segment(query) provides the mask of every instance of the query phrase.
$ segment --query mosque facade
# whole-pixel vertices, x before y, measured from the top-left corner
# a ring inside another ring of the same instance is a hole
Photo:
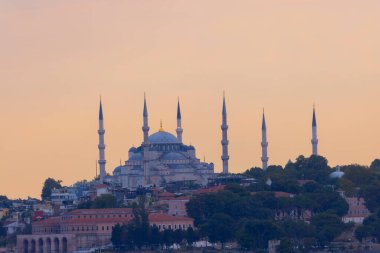
[[[201,185],[207,185],[209,179],[214,177],[214,164],[201,161],[196,155],[196,150],[194,146],[184,144],[182,140],[182,119],[180,105],[178,100],[177,115],[177,124],[176,135],[164,130],[161,123],[161,128],[156,132],[150,135],[149,132],[148,110],[146,100],[144,97],[143,122],[142,130],[143,134],[143,139],[142,144],[138,147],[130,147],[128,154],[128,159],[121,165],[115,168],[113,172],[112,181],[123,188],[134,189],[141,186],[145,187],[150,186],[161,186],[169,183],[185,181]],[[99,176],[105,175],[102,165],[105,164],[104,153],[104,141],[103,116],[102,107],[100,107],[99,120],[99,146],[100,156],[99,163],[101,171]]]

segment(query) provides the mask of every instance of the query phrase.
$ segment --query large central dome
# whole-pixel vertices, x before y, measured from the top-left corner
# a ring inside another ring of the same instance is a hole
[[[172,134],[164,131],[159,131],[149,136],[149,141],[154,144],[166,144],[179,143],[178,139]]]

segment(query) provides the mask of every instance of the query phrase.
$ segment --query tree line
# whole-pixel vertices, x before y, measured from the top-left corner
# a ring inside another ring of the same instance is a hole
[[[111,240],[113,245],[116,249],[124,251],[126,250],[155,249],[169,248],[175,244],[182,246],[187,246],[191,247],[193,243],[199,240],[199,233],[190,227],[186,230],[176,229],[177,230],[167,229],[162,231],[155,225],[149,226],[148,213],[142,206],[132,208],[134,217],[128,224],[118,224],[113,227]]]

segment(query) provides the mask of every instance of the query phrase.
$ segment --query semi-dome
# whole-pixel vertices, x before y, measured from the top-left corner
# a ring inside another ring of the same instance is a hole
[[[113,172],[113,174],[120,174],[121,172],[122,166],[119,166],[115,168]]]
[[[136,152],[137,150],[137,148],[135,147],[131,147],[129,150],[129,152]]]
[[[162,159],[165,160],[183,160],[187,159],[183,154],[176,152],[171,152],[169,153],[168,153],[162,156]]]
[[[131,156],[129,159],[129,161],[139,161],[143,159],[143,157],[141,153],[136,153],[132,155]]]
[[[179,143],[178,139],[172,134],[164,131],[160,131],[155,133],[150,136],[149,137],[149,141],[154,144],[168,144]]]

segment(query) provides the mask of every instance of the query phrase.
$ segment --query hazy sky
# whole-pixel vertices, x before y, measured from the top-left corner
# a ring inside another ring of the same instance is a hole
[[[102,95],[104,110],[107,171],[111,173],[120,160],[126,160],[130,146],[141,144],[143,91],[147,93],[151,132],[157,131],[162,118],[165,130],[173,132],[176,126],[176,104],[178,95],[181,100],[185,143],[195,145],[199,157],[215,163],[217,172],[221,171],[221,100],[224,89],[227,97],[230,149],[230,171],[241,172],[253,166],[260,166],[261,113],[264,106],[267,117],[269,164],[283,164],[301,154],[310,155],[312,104],[316,103],[320,154],[327,157],[331,165],[354,163],[368,164],[380,155],[380,0],[298,0],[196,1],[188,0],[88,1],[72,0],[60,1],[0,0],[0,149],[1,159],[0,193],[12,197],[39,196],[43,182],[48,177],[60,178],[67,185],[82,179],[91,179],[94,175],[98,149],[97,123],[99,95]]]

